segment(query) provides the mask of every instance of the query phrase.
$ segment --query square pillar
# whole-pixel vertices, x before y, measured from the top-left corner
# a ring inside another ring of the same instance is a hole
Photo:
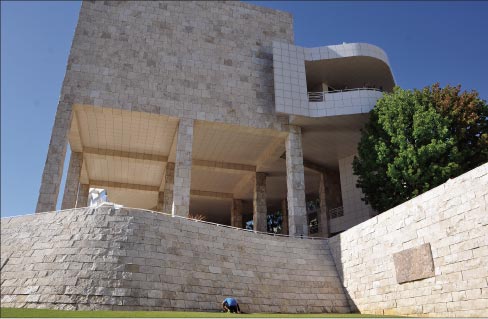
[[[308,235],[308,229],[306,212],[305,193],[304,168],[303,163],[303,156],[301,138],[301,127],[289,125],[289,134],[288,134],[285,145],[286,147],[286,161],[287,183],[287,197],[288,207],[289,229],[289,234],[297,236],[304,235]]]
[[[337,208],[342,206],[342,198],[340,180],[340,176],[338,172],[327,169],[320,173],[319,195],[320,205],[320,210],[318,216],[319,228],[320,236],[325,237],[330,237],[330,210]]]
[[[75,208],[76,204],[80,178],[83,161],[83,154],[80,152],[71,152],[70,160],[69,165],[67,176],[65,184],[64,193],[61,208],[62,210],[66,209]]]
[[[85,207],[89,206],[88,205],[89,188],[90,188],[88,184],[79,184],[78,192],[77,197],[76,204],[76,208]]]
[[[242,217],[243,209],[243,204],[242,200],[238,199],[233,199],[231,211],[231,226],[241,228],[243,227],[243,221]]]
[[[283,199],[281,203],[282,215],[283,216],[282,223],[282,234],[287,235],[289,234],[289,223],[288,216],[287,199]]]
[[[192,157],[192,152],[193,132],[194,120],[192,119],[180,118],[177,134],[176,156],[174,174],[173,205],[172,215],[175,215],[187,217],[189,213],[191,179]]]
[[[72,116],[72,109],[70,104],[60,101],[56,114],[46,160],[42,177],[36,209],[36,213],[51,211],[55,211],[61,182],[68,138]]]
[[[319,192],[320,210],[318,216],[319,232],[320,236],[325,237],[329,237],[330,233],[329,224],[330,219],[328,215],[328,209],[331,207],[328,207],[326,197],[326,184],[327,176],[325,172],[320,172]]]
[[[262,172],[256,172],[255,177],[254,189],[253,198],[253,229],[257,231],[263,232],[267,232],[267,215],[266,192],[266,174]]]
[[[163,211],[164,199],[164,192],[160,192],[162,191],[158,192],[158,199],[156,207],[156,211],[161,212],[165,212]]]
[[[168,162],[166,165],[165,176],[165,183],[161,209],[160,211],[164,213],[172,213],[173,209],[173,195],[174,189],[175,167],[175,163]],[[159,200],[158,203],[159,205]]]

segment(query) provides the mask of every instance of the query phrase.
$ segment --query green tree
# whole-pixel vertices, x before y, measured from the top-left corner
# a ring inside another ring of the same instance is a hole
[[[357,186],[363,189],[365,202],[370,204],[376,211],[381,212],[391,208],[445,182],[450,178],[457,176],[488,161],[488,106],[486,101],[480,99],[477,91],[461,92],[461,86],[440,88],[438,83],[420,90],[404,90],[398,87],[394,88],[393,92],[384,94],[370,113],[370,120],[362,131],[362,135],[358,148],[358,153],[353,162],[354,174],[359,176]]]

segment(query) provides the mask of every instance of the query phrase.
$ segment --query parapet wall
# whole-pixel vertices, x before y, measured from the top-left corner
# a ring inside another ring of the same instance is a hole
[[[2,246],[1,299],[2,307],[23,307],[69,309],[158,310],[195,310],[212,311],[219,310],[221,301],[228,296],[235,296],[245,312],[349,312],[349,307],[326,240],[322,240],[276,237],[223,227],[141,210],[124,208],[116,209],[109,204],[95,209],[84,208],[27,216],[1,219]]]
[[[330,239],[329,243],[340,275],[349,298],[352,310],[358,310],[362,313],[452,317],[488,317],[488,163],[473,170],[409,201],[360,224]],[[430,244],[431,258],[428,253],[428,246],[422,244]],[[406,275],[408,281],[401,283],[396,282],[404,280]],[[394,256],[399,259],[395,265]]]

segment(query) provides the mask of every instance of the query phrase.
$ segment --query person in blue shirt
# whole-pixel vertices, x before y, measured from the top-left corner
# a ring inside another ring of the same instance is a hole
[[[239,305],[236,299],[235,299],[231,297],[227,297],[222,303],[222,305],[224,312],[239,313],[239,314],[241,313]]]

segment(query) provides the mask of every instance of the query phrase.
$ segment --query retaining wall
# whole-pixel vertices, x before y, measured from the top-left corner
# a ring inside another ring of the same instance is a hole
[[[485,164],[428,192],[356,226],[328,240],[319,240],[277,237],[209,224],[147,211],[127,208],[116,209],[108,204],[92,210],[87,208],[1,219],[1,292],[2,307],[25,307],[71,309],[155,310],[218,310],[224,296],[236,296],[245,312],[341,312],[358,311],[362,313],[452,317],[469,316],[488,316],[488,166]]]
[[[2,246],[1,299],[2,307],[23,307],[69,309],[158,310],[220,310],[221,301],[228,296],[236,296],[244,312],[349,312],[349,307],[326,240],[319,240],[278,237],[218,226],[141,210],[124,208],[116,210],[110,204],[94,209],[76,209],[52,213],[1,219]]]
[[[330,239],[329,244],[349,299],[352,310],[358,310],[362,313],[437,316],[445,317],[478,316],[488,317],[488,163],[473,170],[409,201],[360,224]],[[430,244],[433,264],[433,273],[428,278],[410,281],[399,284],[396,279],[397,273],[415,276],[424,271],[429,272],[428,256],[422,253],[421,244]],[[413,249],[402,254],[405,259],[395,265],[393,255],[408,249]]]

